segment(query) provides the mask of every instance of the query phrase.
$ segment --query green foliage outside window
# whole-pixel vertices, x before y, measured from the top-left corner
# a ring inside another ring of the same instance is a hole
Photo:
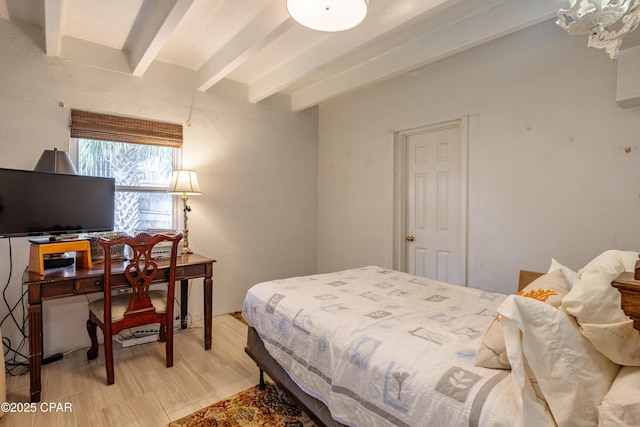
[[[131,235],[135,229],[146,228],[156,228],[169,229],[173,228],[173,196],[166,194],[165,189],[169,184],[174,164],[174,148],[160,146],[78,139],[78,174],[105,177],[113,177],[116,181],[115,214],[114,222],[116,231],[124,232]]]

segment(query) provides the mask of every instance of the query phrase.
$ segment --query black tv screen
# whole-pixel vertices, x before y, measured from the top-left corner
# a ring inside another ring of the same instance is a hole
[[[104,231],[112,231],[114,226],[114,213],[115,179],[107,178],[7,169],[0,168],[0,237],[32,236]]]

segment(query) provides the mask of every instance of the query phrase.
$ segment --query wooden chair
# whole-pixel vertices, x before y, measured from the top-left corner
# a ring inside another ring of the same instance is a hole
[[[153,236],[143,233],[135,237],[126,236],[110,240],[100,239],[99,243],[104,249],[105,256],[104,267],[104,297],[90,302],[87,329],[93,346],[87,351],[87,359],[95,359],[98,355],[98,345],[96,331],[97,325],[103,331],[107,380],[109,385],[114,383],[113,351],[113,336],[126,329],[156,323],[160,324],[159,336],[161,341],[166,341],[166,367],[173,366],[173,306],[178,242],[182,239],[182,233],[172,237],[161,235]],[[112,263],[109,255],[112,247],[119,244],[128,245],[131,249],[130,259],[125,269],[125,277],[132,289],[131,293],[112,295]],[[171,242],[170,267],[166,277],[157,277],[158,267],[151,255],[152,248],[159,243],[167,241]],[[152,282],[167,281],[167,290],[149,290]]]

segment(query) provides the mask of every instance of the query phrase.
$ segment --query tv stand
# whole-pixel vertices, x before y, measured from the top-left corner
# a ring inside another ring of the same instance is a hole
[[[73,241],[65,241],[43,244],[32,243],[30,249],[29,266],[28,271],[43,275],[45,270],[44,265],[44,255],[69,252],[76,252],[76,265],[89,269],[92,267],[90,242],[87,240],[77,240]]]

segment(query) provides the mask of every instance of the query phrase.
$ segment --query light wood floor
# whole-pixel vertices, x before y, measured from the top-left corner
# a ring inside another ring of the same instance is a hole
[[[86,357],[86,348],[66,354],[61,360],[42,367],[42,401],[71,406],[73,412],[61,413],[43,412],[39,403],[35,414],[6,413],[0,420],[2,426],[35,426],[39,427],[74,426],[141,426],[145,427],[165,426],[172,421],[257,384],[258,380],[258,369],[255,364],[244,352],[247,328],[244,324],[229,315],[214,317],[212,330],[213,342],[211,351],[205,351],[203,345],[203,330],[201,324],[174,335],[174,367],[165,368],[164,343],[157,342],[125,348],[116,343],[114,349],[115,384],[107,387],[103,347],[97,360],[88,361]],[[29,374],[17,377],[7,376],[7,402],[29,402]]]

